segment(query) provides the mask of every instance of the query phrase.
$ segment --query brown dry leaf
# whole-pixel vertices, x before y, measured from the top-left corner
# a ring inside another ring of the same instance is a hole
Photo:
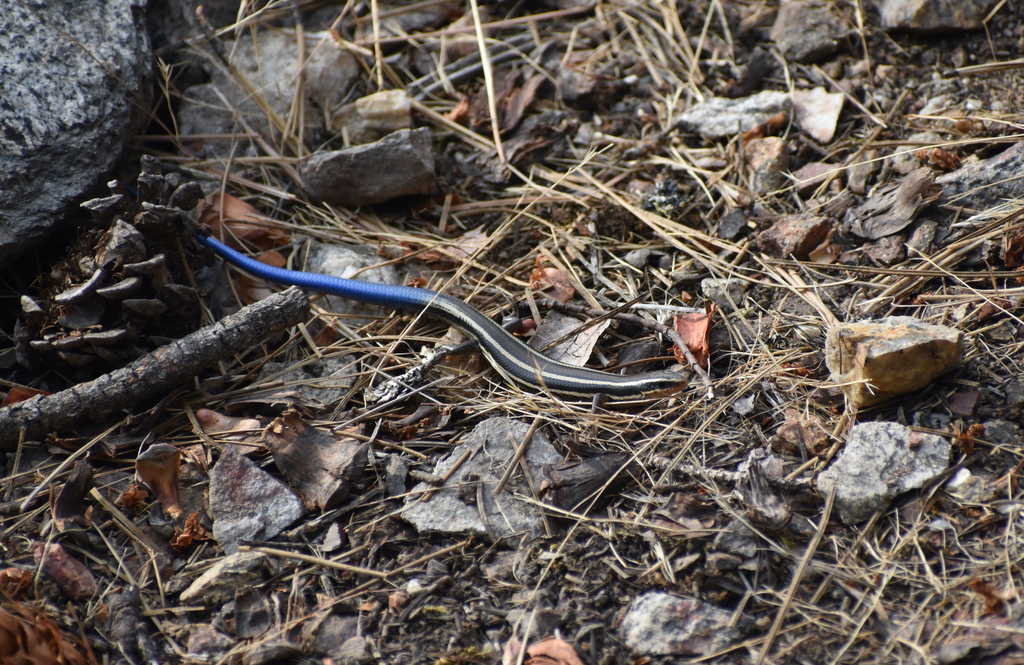
[[[155,444],[139,455],[136,461],[136,473],[153,491],[159,503],[167,515],[173,519],[177,519],[182,513],[179,500],[179,478],[181,458],[181,452],[176,448],[167,444]]]
[[[97,593],[98,585],[90,570],[80,561],[68,553],[59,543],[36,543],[32,548],[36,563],[41,565],[41,572],[53,580],[65,595],[74,600],[81,601],[87,600]]]
[[[526,111],[536,98],[537,93],[546,79],[540,74],[533,75],[520,86],[521,72],[513,70],[496,71],[494,93],[498,118],[499,132],[503,134],[515,129],[521,123]],[[469,117],[469,123],[472,127],[482,128],[491,122],[486,88],[481,88],[465,105],[464,110],[461,103],[451,114],[463,118]]]
[[[584,665],[572,645],[558,637],[549,637],[534,643],[527,648],[527,656],[523,661],[524,665]],[[518,646],[516,655],[518,658]]]
[[[320,429],[308,426],[295,411],[289,411],[272,423],[266,430],[266,444],[270,448],[275,462],[292,488],[300,494],[308,508],[330,509],[348,497],[353,483],[359,480],[367,463],[366,456],[369,444],[348,438],[340,440]]]
[[[93,473],[91,465],[83,460],[76,463],[68,480],[58,491],[56,487],[51,486],[50,499],[50,511],[59,532],[74,527],[81,528],[88,525],[90,510],[85,501],[85,497],[93,487]]]
[[[190,514],[186,519],[184,528],[175,528],[176,534],[169,543],[171,547],[179,551],[185,550],[195,541],[204,541],[209,540],[210,534],[200,521],[198,512]]]
[[[705,305],[705,312],[686,313],[674,316],[674,328],[683,338],[687,346],[699,365],[706,366],[708,361],[709,353],[709,336],[712,320],[717,307],[715,303],[708,301]],[[678,361],[684,364],[689,363],[680,349],[674,347],[673,351]]]
[[[451,111],[444,115],[450,121],[461,124],[466,124],[468,118],[471,110],[471,100],[466,96],[462,96]]]
[[[26,400],[37,395],[47,395],[51,393],[24,387],[12,387],[7,393],[0,404],[0,408]]]
[[[1024,265],[1024,230],[1020,230],[1006,242],[1006,246],[1002,258],[1007,268],[1013,269]]]
[[[823,264],[832,264],[838,259],[843,250],[837,245],[831,242],[831,233],[828,238],[820,245],[808,254],[808,260],[814,263]]]
[[[243,241],[247,244],[267,249],[288,243],[288,234],[279,227],[275,221],[261,214],[251,205],[232,195],[214,192],[201,201],[196,210],[197,222],[212,227],[214,236],[222,239],[228,244],[238,248],[237,241]]]
[[[18,598],[32,586],[33,575],[31,570],[13,567],[9,567],[4,569],[0,570],[0,593],[9,599]],[[2,650],[0,650],[0,655],[2,655]]]
[[[238,292],[243,302],[250,304],[263,299],[274,293],[275,289],[264,280],[254,278],[245,273],[234,273]],[[260,262],[272,267],[283,268],[286,264],[285,257],[275,250],[270,250],[262,253],[256,258]]]
[[[542,293],[547,297],[562,303],[567,303],[575,296],[576,290],[571,281],[561,270],[551,267],[536,267],[530,277],[530,289]]]
[[[5,665],[92,665],[96,662],[87,650],[85,656],[75,644],[73,639],[63,634],[59,627],[44,613],[17,606],[14,611],[21,616],[16,616],[5,609],[0,609],[0,661]]]
[[[582,366],[586,364],[604,331],[610,326],[611,321],[607,319],[582,328],[578,320],[562,312],[551,311],[544,319],[528,343],[533,348],[556,360],[575,366]]]
[[[443,249],[428,251],[420,256],[421,260],[431,264],[435,263],[448,264],[457,263],[473,256],[488,245],[490,241],[484,227],[477,227],[466,232],[461,236],[452,240],[450,244]]]
[[[535,74],[526,80],[522,86],[514,89],[506,98],[502,100],[501,107],[499,112],[501,117],[500,132],[504,133],[517,127],[522,120],[528,107],[533,103],[541,86],[545,82],[545,77],[539,74]]]
[[[630,474],[619,472],[630,463],[630,456],[617,453],[608,453],[552,465],[546,464],[540,469],[543,480],[537,493],[542,502],[570,511],[582,506],[597,508],[603,506],[608,494],[615,491],[631,480]]]
[[[941,196],[942,188],[934,182],[934,177],[929,169],[922,168],[914,170],[897,183],[892,183],[873,192],[868,200],[848,212],[847,216],[852,232],[867,239],[876,240],[900,232],[912,223],[921,211]]]
[[[717,523],[713,509],[706,505],[696,498],[681,492],[674,492],[662,507],[654,511],[652,523],[660,528],[683,537],[705,537],[712,533]]]
[[[954,171],[960,168],[961,164],[961,159],[956,153],[939,148],[917,150],[915,157],[923,163],[947,172]]]

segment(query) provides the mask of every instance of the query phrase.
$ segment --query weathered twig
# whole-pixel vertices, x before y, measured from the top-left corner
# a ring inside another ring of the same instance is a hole
[[[299,288],[290,288],[246,307],[216,323],[177,340],[137,359],[125,367],[51,395],[39,395],[25,401],[0,409],[0,449],[15,445],[20,437],[33,438],[84,420],[96,421],[120,409],[129,408],[168,392],[204,369],[229,356],[247,351],[260,342],[303,320],[308,313],[309,301]]]

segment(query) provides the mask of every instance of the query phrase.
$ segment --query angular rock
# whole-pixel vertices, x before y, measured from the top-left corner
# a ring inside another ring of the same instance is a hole
[[[668,655],[693,656],[721,651],[741,639],[743,634],[739,628],[733,627],[732,612],[694,598],[674,595],[659,591],[650,591],[634,599],[627,610],[620,627],[620,633],[624,642],[635,654],[647,656]]]
[[[716,97],[708,99],[692,107],[681,114],[677,126],[683,130],[696,133],[709,140],[714,140],[744,133],[756,126],[766,122],[780,112],[789,112],[792,107],[792,102],[789,94],[781,91],[763,91],[755,95],[736,99]]]
[[[789,151],[788,144],[782,138],[769,136],[749,140],[746,144],[745,149],[752,190],[758,194],[766,194],[782,188],[788,182],[785,173],[789,166]]]
[[[374,248],[339,244],[324,244],[317,242],[310,242],[307,258],[307,270],[324,274],[386,284],[403,284],[404,278],[394,264],[385,262]],[[348,322],[353,326],[363,325],[381,314],[381,308],[341,297],[325,295],[326,308],[333,313],[354,317]]]
[[[884,28],[914,32],[929,33],[957,32],[965,30],[975,30],[983,28],[983,20],[994,2],[990,0],[883,0],[879,8],[881,23]]]
[[[850,431],[845,448],[830,467],[820,474],[817,487],[824,495],[835,489],[835,508],[843,523],[854,524],[868,519],[876,512],[885,509],[895,496],[923,486],[945,471],[949,464],[951,445],[949,441],[939,436],[912,431],[904,425],[892,422],[869,422],[856,425]]]
[[[240,541],[247,540],[268,540],[276,536],[304,513],[302,500],[281,482],[271,476],[235,450],[234,446],[225,446],[224,451],[210,472],[210,512],[213,517],[213,537],[226,551],[235,552]]]
[[[844,26],[844,19],[834,11],[835,3],[818,0],[788,0],[781,3],[770,35],[787,61],[799,63],[810,63],[817,62],[838,52],[841,40],[849,33]]]
[[[5,2],[0,17],[0,139],[0,261],[40,243],[64,222],[90,189],[109,179],[109,172],[120,155],[124,141],[148,118],[152,68],[141,3],[131,0],[83,0],[72,5],[42,2]]]
[[[706,278],[701,281],[701,290],[707,300],[712,301],[727,311],[734,311],[734,306],[742,305],[745,293],[751,283],[743,280],[732,278]]]
[[[821,144],[826,144],[833,139],[844,103],[844,95],[840,93],[829,93],[822,87],[817,87],[810,90],[798,90],[793,92],[793,103],[797,122],[801,128],[816,141]]]
[[[826,239],[833,223],[829,218],[809,214],[786,215],[776,219],[773,224],[758,235],[757,245],[765,253],[781,259],[795,258],[800,261],[807,259],[808,255]]]
[[[826,339],[825,360],[835,382],[841,384],[851,406],[855,408],[876,404],[905,393],[920,389],[941,375],[960,367],[963,361],[964,342],[962,334],[951,327],[925,323],[911,317],[896,316],[874,321],[839,324],[830,330]]]
[[[219,605],[235,599],[236,591],[253,586],[269,575],[271,567],[269,557],[260,552],[238,552],[219,559],[213,566],[193,582],[186,590],[181,593],[180,600],[184,603],[203,601],[212,606]]]
[[[810,162],[793,173],[797,193],[802,197],[806,198],[812,196],[815,192],[827,179],[834,177],[838,180],[842,181],[842,173],[836,173],[837,165],[820,162]]]
[[[403,196],[432,194],[436,188],[430,130],[422,128],[414,130],[399,130],[376,142],[340,150],[314,153],[300,169],[303,186],[313,200],[345,207],[376,204]]]
[[[407,93],[402,90],[387,90],[368,95],[342,107],[331,119],[331,128],[344,133],[352,145],[362,144],[378,140],[395,131],[412,128],[411,102]]]
[[[244,83],[220,67],[210,67],[210,82],[190,87],[184,91],[178,117],[179,133],[187,142],[189,135],[230,135],[246,132],[236,117],[241,115],[249,128],[257,130],[269,141],[279,136],[286,120],[293,111],[297,86],[301,79],[305,100],[301,105],[304,136],[307,142],[316,144],[328,139],[324,113],[341,104],[360,72],[356,57],[320,33],[306,33],[304,61],[294,35],[268,30],[255,30],[223,45],[232,66]],[[209,156],[226,158],[232,155],[254,153],[247,144],[238,145],[237,139],[208,139],[192,144],[192,149]]]

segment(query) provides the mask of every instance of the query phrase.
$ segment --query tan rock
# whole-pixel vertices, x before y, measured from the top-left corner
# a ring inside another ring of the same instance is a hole
[[[836,325],[829,331],[826,342],[826,362],[834,381],[841,384],[851,406],[856,408],[876,404],[902,394],[922,388],[939,376],[959,367],[963,361],[963,337],[960,332],[949,327],[925,323],[911,317],[890,317],[885,319]]]

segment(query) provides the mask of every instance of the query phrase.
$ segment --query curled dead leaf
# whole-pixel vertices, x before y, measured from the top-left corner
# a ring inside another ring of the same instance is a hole
[[[179,501],[179,480],[181,453],[177,448],[166,444],[155,444],[139,455],[136,461],[136,471],[139,476],[153,491],[158,501],[168,516],[175,519],[181,515],[181,509]]]
[[[263,215],[249,203],[229,194],[223,194],[218,191],[207,196],[196,208],[197,221],[212,228],[215,236],[222,239],[228,244],[238,249],[240,240],[248,245],[267,249],[288,243],[288,234],[278,226],[276,221]]]

